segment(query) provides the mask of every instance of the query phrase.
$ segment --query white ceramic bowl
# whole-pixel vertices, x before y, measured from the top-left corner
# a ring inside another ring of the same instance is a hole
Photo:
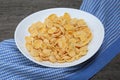
[[[104,37],[104,28],[102,24],[99,19],[92,15],[88,13],[77,9],[65,8],[51,8],[53,9],[48,9],[39,11],[30,15],[21,21],[18,25],[15,31],[15,36],[14,34],[16,44],[18,48],[25,57],[34,62],[40,65],[46,66],[49,67],[67,67],[74,66],[76,65],[84,62],[90,58],[97,52],[101,45],[103,41]],[[87,55],[86,55],[82,57],[78,60],[68,63],[67,62],[65,63],[54,63],[43,61],[44,62],[39,62],[33,59],[32,56],[30,56],[28,51],[27,50],[25,46],[25,36],[28,36],[29,34],[28,29],[31,24],[38,21],[42,21],[43,22],[46,17],[51,14],[53,14],[53,13],[58,15],[59,16],[64,14],[66,12],[70,14],[72,18],[76,18],[80,19],[80,18],[85,20],[88,26],[91,30],[93,35],[93,39],[92,40],[88,46],[88,50]]]

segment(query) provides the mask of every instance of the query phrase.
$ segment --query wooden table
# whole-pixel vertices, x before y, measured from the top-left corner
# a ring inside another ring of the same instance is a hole
[[[82,2],[82,0],[0,0],[0,41],[7,39],[9,39],[14,37],[13,34],[14,36],[14,31],[18,23],[24,18],[30,14],[37,11],[49,8],[60,7],[76,8],[79,9],[80,5]],[[120,54],[115,58],[103,69],[93,77],[92,76],[91,80],[119,80],[120,78]]]

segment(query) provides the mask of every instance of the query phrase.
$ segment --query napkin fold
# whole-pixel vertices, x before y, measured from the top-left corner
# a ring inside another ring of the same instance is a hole
[[[80,9],[90,13],[99,18],[103,24],[105,29],[105,38],[103,42],[103,44],[97,53],[92,58],[85,62],[79,65],[73,67],[65,68],[49,68],[38,65],[25,58],[17,48],[15,44],[14,39],[5,40],[1,42],[0,43],[0,79],[3,80],[87,80],[89,79],[99,71],[107,64],[118,54],[120,53],[120,19],[119,15],[120,13],[119,0],[83,0],[83,1],[82,5]]]

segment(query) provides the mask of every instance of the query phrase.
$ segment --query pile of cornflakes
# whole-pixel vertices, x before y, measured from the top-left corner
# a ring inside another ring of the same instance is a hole
[[[38,22],[34,23],[30,26],[28,30],[30,34],[30,36],[27,36],[25,37],[26,41],[26,47],[28,51],[29,51],[31,56],[34,57],[35,60],[40,61],[49,61],[53,63],[58,62],[58,63],[71,62],[78,59],[87,54],[88,49],[88,45],[92,38],[92,34],[90,30],[84,20],[82,19],[71,18],[69,14],[68,13],[64,13],[64,15],[59,17],[55,14],[52,14],[47,17],[43,23],[42,22]]]

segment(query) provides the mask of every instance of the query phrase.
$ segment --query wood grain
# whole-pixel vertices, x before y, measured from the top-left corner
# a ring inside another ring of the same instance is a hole
[[[80,6],[82,2],[82,0],[0,0],[0,41],[7,39],[14,38],[14,32],[17,25],[22,19],[31,14],[37,11],[50,8],[61,7],[75,8],[79,9]],[[120,54],[115,58],[103,69],[93,77],[92,76],[91,80],[119,80],[120,78],[119,73],[120,75]]]

